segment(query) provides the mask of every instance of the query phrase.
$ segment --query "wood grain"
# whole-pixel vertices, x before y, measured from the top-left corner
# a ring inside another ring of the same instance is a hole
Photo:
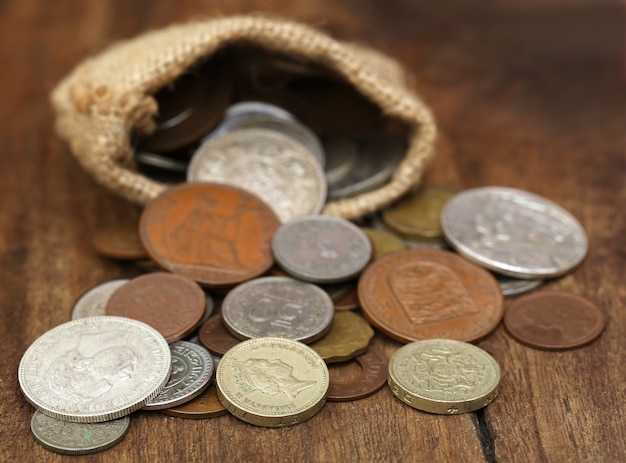
[[[1,56],[0,195],[0,334],[4,351],[0,359],[0,461],[63,461],[67,459],[38,447],[30,433],[31,406],[22,398],[17,382],[17,365],[27,346],[43,332],[68,320],[73,302],[85,289],[104,280],[134,271],[133,267],[98,258],[89,244],[97,227],[136,218],[138,210],[99,187],[76,163],[53,132],[53,116],[47,99],[50,89],[80,60],[115,41],[186,18],[261,11],[270,12],[318,26],[339,38],[372,45],[402,61],[412,74],[416,90],[434,110],[439,126],[438,156],[428,171],[427,181],[465,188],[484,185],[504,185],[533,191],[564,206],[580,220],[590,237],[590,254],[573,274],[547,283],[544,288],[578,293],[601,305],[608,313],[609,324],[600,339],[585,348],[556,353],[534,350],[516,343],[502,327],[480,344],[499,361],[502,371],[501,395],[484,411],[460,416],[438,416],[418,412],[397,401],[387,388],[368,398],[349,403],[329,403],[310,421],[285,429],[256,428],[228,416],[202,421],[186,420],[143,411],[133,415],[129,435],[112,450],[89,457],[75,457],[72,461],[516,461],[626,461],[624,346],[626,291],[623,281],[626,252],[626,109],[623,7],[617,0],[528,2],[520,0],[373,1],[341,0],[262,1],[140,0],[85,2],[65,0],[38,2],[7,0],[0,2]],[[400,346],[379,333],[375,342],[388,357]]]

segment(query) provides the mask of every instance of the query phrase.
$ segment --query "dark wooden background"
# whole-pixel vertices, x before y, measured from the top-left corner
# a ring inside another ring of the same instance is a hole
[[[0,3],[0,345],[0,461],[59,461],[66,458],[44,450],[32,439],[29,422],[34,409],[22,398],[17,381],[17,364],[28,345],[46,330],[68,320],[74,300],[92,285],[130,271],[131,267],[102,259],[93,252],[89,241],[97,227],[136,216],[138,211],[99,186],[80,168],[53,132],[53,116],[47,97],[50,90],[78,61],[119,39],[190,17],[268,11],[322,28],[338,38],[368,44],[396,57],[413,73],[416,90],[434,110],[440,131],[437,160],[429,168],[427,181],[466,188],[487,185],[506,185],[538,193],[564,206],[581,221],[591,241],[588,257],[576,271],[543,287],[573,292],[597,302],[608,314],[608,327],[596,342],[584,348],[556,353],[533,350],[512,340],[501,326],[479,345],[497,358],[502,370],[501,394],[485,411],[457,416],[439,416],[418,412],[397,401],[386,387],[371,398],[345,403],[329,403],[309,422],[283,429],[265,429],[248,425],[230,416],[204,421],[184,420],[148,412],[134,414],[129,434],[118,446],[102,454],[74,459],[94,461],[423,461],[626,462],[626,347],[625,223],[626,187],[626,109],[623,4],[616,0],[393,0],[258,0],[182,0],[54,1],[4,0]],[[389,357],[399,345],[379,335],[375,341]]]

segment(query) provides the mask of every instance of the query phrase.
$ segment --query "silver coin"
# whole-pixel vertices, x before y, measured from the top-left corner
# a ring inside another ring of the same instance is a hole
[[[55,327],[34,341],[24,354],[18,368],[19,385],[26,399],[40,411],[55,418],[75,422],[99,422],[119,418],[140,408],[160,392],[170,376],[171,358],[169,346],[161,334],[147,324],[126,318],[113,316],[101,316],[74,320]]]
[[[540,196],[521,190],[503,187],[483,187],[464,191],[455,196],[447,203],[442,212],[442,226],[445,237],[458,252],[468,259],[493,271],[518,278],[538,278],[559,276],[569,271],[581,262],[587,253],[588,245],[586,234],[579,222],[568,212],[556,204]]]
[[[36,411],[31,420],[31,430],[35,438],[44,448],[60,454],[73,455],[93,454],[110,448],[120,442],[128,432],[130,421],[128,416],[113,420],[97,423],[75,423],[57,419]]]
[[[353,144],[358,154],[358,158],[348,173],[337,180],[328,182],[328,198],[333,200],[357,195],[375,188],[386,182],[391,176],[404,156],[407,148],[407,141],[400,137],[382,134],[370,134],[342,138],[344,142]]]
[[[511,296],[520,295],[530,291],[540,286],[544,281],[540,279],[520,279],[498,274],[494,274],[504,296]]]
[[[171,374],[167,383],[160,393],[152,399],[143,408],[147,410],[157,410],[174,407],[189,401],[196,397],[208,387],[214,371],[214,366],[211,354],[201,346],[190,342],[178,341],[170,345],[172,364]]]
[[[192,158],[187,177],[189,182],[212,182],[231,185],[245,190],[258,196],[274,210],[283,223],[295,218],[306,215],[319,213],[324,205],[326,194],[326,183],[323,170],[312,154],[301,145],[286,135],[265,129],[249,128],[227,133],[209,140],[198,149]]]
[[[332,185],[336,184],[340,181],[354,168],[358,155],[356,144],[348,140],[340,138],[333,138],[326,141],[323,145],[326,159],[325,170],[326,179],[328,184]]]
[[[329,330],[334,314],[334,305],[328,294],[318,287],[312,284],[285,277],[262,277],[241,284],[227,294],[222,305],[222,318],[225,325],[235,336],[244,339],[272,336],[286,338],[306,343],[315,341],[321,337]]]
[[[178,160],[162,155],[141,151],[135,152],[135,158],[139,164],[142,164],[146,166],[153,167],[172,172],[179,173],[186,173],[188,167],[186,162]]]
[[[344,219],[328,216],[310,216],[297,219],[282,225],[275,234],[272,241],[272,250],[276,261],[283,270],[291,275],[303,280],[318,283],[335,283],[348,280],[357,276],[370,260],[372,255],[372,245],[366,234],[355,225]]]
[[[117,279],[105,282],[93,287],[81,295],[74,304],[71,315],[71,320],[95,316],[101,316],[105,315],[105,308],[108,301],[112,294],[120,287],[128,281],[128,279]]]

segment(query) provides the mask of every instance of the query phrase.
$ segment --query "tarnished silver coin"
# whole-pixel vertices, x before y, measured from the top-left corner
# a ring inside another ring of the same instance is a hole
[[[287,273],[300,279],[316,283],[334,283],[348,280],[357,276],[370,260],[372,255],[372,245],[366,234],[355,225],[344,219],[328,216],[308,216],[302,217],[282,225],[276,232],[272,241],[272,250],[277,263]]]
[[[442,213],[442,227],[446,238],[455,249],[466,258],[493,271],[518,278],[538,278],[559,276],[569,271],[581,262],[587,253],[588,243],[585,231],[577,220],[568,212],[558,205],[540,196],[521,190],[503,187],[484,187],[463,191],[448,201]]]
[[[101,316],[105,315],[105,308],[108,301],[112,294],[120,287],[128,281],[128,279],[114,279],[95,286],[84,293],[78,298],[73,307],[71,315],[71,320],[95,316]]]
[[[341,138],[342,142],[353,144],[357,153],[357,159],[346,174],[335,180],[328,180],[328,199],[336,199],[354,196],[378,187],[389,179],[404,156],[407,148],[407,141],[401,137],[383,134],[368,134]]]
[[[258,196],[272,208],[283,222],[302,216],[319,213],[324,205],[326,194],[326,182],[322,168],[311,153],[302,145],[285,135],[271,130],[254,128],[247,128],[223,134],[204,143],[196,152],[191,161],[188,173],[188,182],[212,182],[231,185],[245,190]]]
[[[26,399],[40,411],[55,418],[75,422],[98,422],[116,419],[142,407],[160,392],[170,376],[171,358],[169,346],[161,334],[147,324],[123,317],[103,316],[77,319],[53,328],[34,341],[24,354],[18,368],[19,385]]]
[[[203,347],[195,343],[183,341],[178,341],[170,345],[172,369],[169,380],[157,396],[152,399],[143,407],[147,410],[158,410],[173,407],[189,401],[196,397],[208,387],[214,371],[214,364],[211,354]]]
[[[494,274],[504,296],[511,296],[520,295],[530,291],[540,286],[544,281],[540,279],[520,279],[498,274]]]
[[[285,277],[262,277],[241,284],[227,294],[222,304],[222,319],[227,329],[241,339],[246,339],[270,336],[286,338],[306,343],[315,341],[321,337],[329,330],[334,314],[334,304],[326,292],[312,284]]]
[[[47,449],[60,454],[73,455],[93,454],[111,448],[123,439],[129,428],[130,420],[128,416],[113,420],[97,423],[75,423],[57,419],[36,411],[33,415],[31,421],[31,430],[37,442]]]

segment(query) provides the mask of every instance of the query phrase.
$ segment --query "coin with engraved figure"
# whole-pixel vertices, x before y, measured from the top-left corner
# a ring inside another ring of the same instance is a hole
[[[112,280],[99,284],[91,288],[80,296],[74,304],[71,315],[72,320],[94,316],[100,316],[105,315],[105,311],[106,305],[112,294],[120,287],[130,280],[125,278]]]
[[[158,410],[173,407],[188,402],[200,394],[209,386],[213,373],[214,367],[211,354],[204,348],[194,343],[183,341],[179,341],[170,345],[172,360],[172,365],[170,378],[159,394],[152,399],[143,408],[147,410]]]
[[[349,401],[356,400],[370,396],[382,388],[387,381],[388,373],[388,364],[387,360],[379,351],[371,346],[366,352],[354,358],[360,368],[360,374],[355,379],[347,380],[341,380],[337,378],[339,374],[332,373],[342,366],[336,365],[330,369],[330,382],[328,396],[328,401]]]
[[[37,411],[33,415],[31,421],[31,430],[37,442],[45,448],[57,453],[69,455],[82,455],[96,453],[111,448],[122,440],[128,432],[130,421],[128,416],[113,420],[96,423],[77,423],[56,419]]]
[[[566,273],[578,265],[585,257],[588,247],[586,233],[575,217],[558,205],[540,196],[525,191],[502,187],[483,187],[464,191],[449,201],[442,212],[442,227],[446,238],[455,249],[466,258],[493,271],[518,278],[533,278],[555,277]]]
[[[18,376],[20,386],[25,398],[39,410],[47,415],[63,420],[75,422],[99,422],[119,418],[140,408],[160,392],[170,376],[171,358],[169,346],[161,334],[147,324],[126,318],[111,316],[101,316],[74,320],[53,328],[34,341],[24,354],[19,365]]]
[[[322,358],[309,347],[297,341],[274,337],[263,337],[242,342],[227,352],[218,365],[216,380],[218,391],[218,398],[231,414],[242,420],[255,425],[269,427],[280,427],[298,424],[314,416],[322,407],[326,400],[329,384],[328,368]]]
[[[344,219],[328,216],[308,216],[296,219],[282,225],[276,233],[272,241],[272,248],[276,261],[285,272],[299,279],[316,283],[335,283],[348,280],[357,276],[370,260],[372,253],[372,245],[365,233],[352,223]]]
[[[497,327],[503,315],[503,296],[495,278],[487,271],[451,252],[431,249],[412,249],[399,251],[383,257],[371,263],[361,276],[358,287],[360,305],[366,318],[376,327],[389,336],[404,343],[428,338],[445,338],[471,342],[482,339]]]
[[[244,339],[273,336],[286,338],[306,343],[312,342],[323,336],[328,330],[333,319],[334,305],[328,294],[315,285],[286,277],[262,277],[243,283],[229,292],[224,299],[222,306],[222,318],[226,327],[234,336]]]
[[[191,419],[207,419],[223,415],[228,413],[226,409],[219,400],[217,396],[217,390],[215,386],[211,385],[197,397],[190,401],[175,407],[159,410],[164,414],[180,418]]]
[[[366,352],[374,336],[374,332],[370,325],[364,318],[357,314],[350,311],[336,312],[329,331],[324,337],[309,345],[324,359],[327,364],[347,361]]]
[[[494,400],[498,394],[500,379],[500,368],[495,359],[483,349],[467,343],[448,339],[429,339],[408,344],[397,350],[390,359],[388,383],[393,394],[401,401],[416,409],[437,414],[458,414],[471,412],[486,406]]]
[[[156,262],[164,268],[192,279],[204,285],[215,287],[231,286],[261,275],[273,265],[274,261],[271,250],[271,239],[281,222],[271,209],[257,197],[240,189],[225,185],[197,183],[179,186],[168,190],[149,203],[144,210],[140,222],[140,234],[147,251]]]
[[[322,167],[308,149],[288,136],[272,130],[256,128],[243,128],[210,139],[201,145],[192,158],[188,173],[188,182],[211,182],[230,185],[243,189],[259,197],[274,210],[283,223],[301,216],[320,213],[326,198],[326,182]]]
[[[589,300],[579,295],[563,292],[541,291],[521,297],[510,304],[504,318],[504,325],[508,332],[517,340],[532,347],[549,350],[559,350],[576,348],[590,343],[600,336],[606,325],[606,314],[602,309]]]

